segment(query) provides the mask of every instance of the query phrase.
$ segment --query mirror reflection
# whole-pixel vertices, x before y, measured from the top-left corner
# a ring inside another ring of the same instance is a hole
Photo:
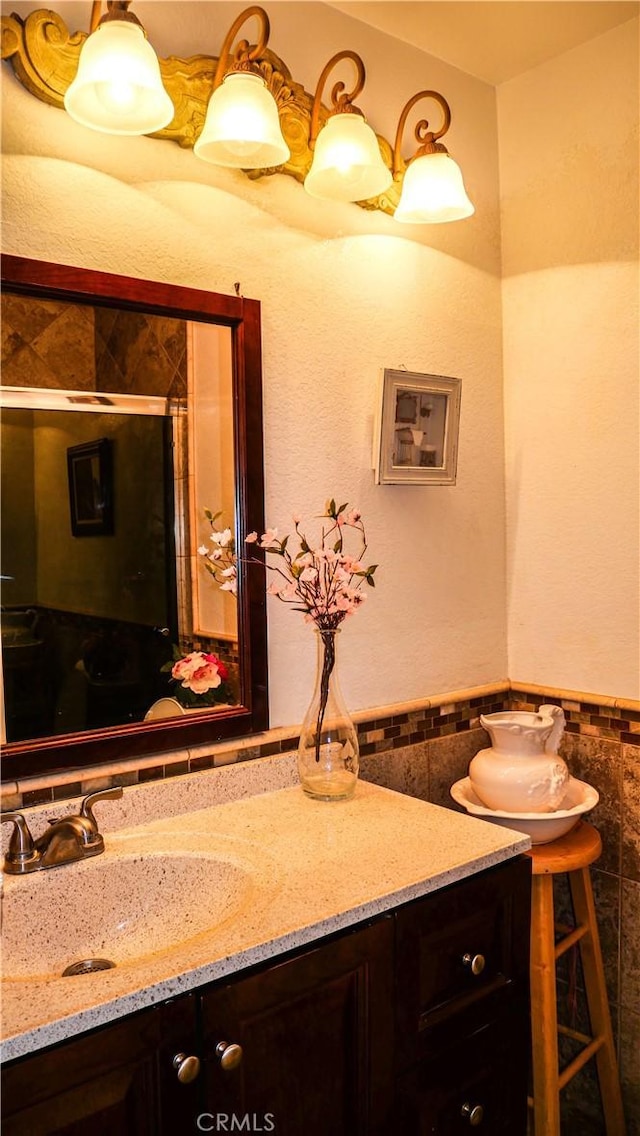
[[[2,295],[3,377],[1,420],[2,653],[5,731],[8,742],[97,730],[200,710],[224,710],[240,702],[237,596],[228,579],[205,570],[205,550],[213,568],[221,533],[228,531],[231,552],[236,521],[232,333],[229,327],[137,311],[6,293]],[[205,669],[198,683],[176,662],[195,653]]]

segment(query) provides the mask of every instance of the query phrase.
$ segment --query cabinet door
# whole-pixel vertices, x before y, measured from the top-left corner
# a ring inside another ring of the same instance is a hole
[[[513,1010],[446,1051],[440,1057],[417,1065],[399,1080],[394,1132],[398,1136],[461,1136],[472,1131],[489,1136],[525,1136],[527,1128],[526,1081],[528,1035],[527,1005]]]
[[[367,1136],[388,1131],[393,1052],[392,921],[388,918],[236,982],[206,993],[203,1000],[206,1110],[210,1114],[227,1116],[229,1130],[275,1131],[280,1136]],[[219,1060],[221,1041],[242,1046],[242,1059],[236,1068],[225,1070]]]
[[[192,1053],[195,1042],[195,1021],[194,999],[191,995],[136,1015],[5,1066],[2,1075],[2,1136],[127,1136],[176,1136],[177,1132],[193,1130],[193,1117],[197,1114],[197,1082],[182,1085],[173,1066],[173,1054],[180,1052]]]
[[[529,945],[531,860],[524,857],[462,881],[399,910],[397,918],[397,994],[398,1060],[401,1068],[429,1056],[437,1056],[443,1047],[487,1023],[516,998],[527,997],[529,980]]]

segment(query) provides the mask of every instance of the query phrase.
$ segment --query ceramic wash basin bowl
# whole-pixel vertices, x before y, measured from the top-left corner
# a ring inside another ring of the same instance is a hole
[[[533,844],[548,843],[568,833],[578,822],[583,815],[595,807],[599,799],[599,794],[591,785],[570,776],[565,795],[559,809],[545,813],[536,812],[520,813],[489,809],[481,804],[471,785],[470,778],[466,777],[456,782],[450,789],[450,794],[456,802],[464,807],[469,814],[529,835]]]
[[[109,836],[106,853],[90,859],[21,876],[5,876],[2,915],[2,981],[59,979],[67,967],[78,964],[74,973],[90,973],[103,969],[102,959],[118,967],[142,962],[161,952],[180,949],[200,935],[216,931],[243,912],[255,892],[255,868],[251,861],[223,849],[211,851],[199,846],[197,841],[155,838],[134,846],[133,842]]]

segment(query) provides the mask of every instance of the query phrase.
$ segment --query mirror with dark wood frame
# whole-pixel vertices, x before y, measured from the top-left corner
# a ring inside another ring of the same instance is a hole
[[[197,561],[196,546],[202,539],[202,524],[214,530],[226,525],[239,551],[248,532],[264,529],[260,304],[253,300],[12,256],[1,257],[6,368],[3,372],[3,430],[8,438],[38,436],[25,457],[19,448],[4,463],[3,499],[16,523],[4,527],[2,622],[4,718],[8,730],[1,773],[4,780],[73,769],[231,739],[266,729],[268,721],[265,574],[237,560],[237,595],[230,597]],[[166,660],[188,650],[215,651],[223,660],[226,647],[232,692],[228,702],[172,717],[145,714],[153,700],[172,693]],[[28,506],[21,470],[31,481],[39,519],[31,524],[18,520]],[[63,677],[52,676],[40,660],[66,653],[69,664]],[[169,357],[173,378],[158,387],[159,357]],[[101,354],[100,376],[86,381],[89,356]],[[43,341],[55,366],[55,377],[43,379]],[[60,545],[50,562],[29,554],[39,543],[42,549]],[[119,545],[129,553],[115,570],[105,568]],[[224,514],[215,526],[206,521],[203,505],[216,512],[222,504]],[[28,663],[16,695],[16,658]],[[51,474],[52,435],[57,435],[56,474]],[[47,324],[55,319],[62,329],[54,344]],[[198,371],[210,382],[205,395],[198,395]],[[80,322],[92,325],[90,346],[80,334]],[[131,664],[143,656],[151,681]],[[47,457],[37,472],[33,450],[40,448]],[[137,387],[130,374],[135,366],[144,377]],[[226,415],[226,433],[216,425],[216,415]],[[202,479],[193,468],[197,442]],[[68,692],[81,690],[80,711]],[[193,482],[199,483],[200,499],[194,503]],[[55,686],[52,712],[46,698]],[[59,512],[46,508],[48,494]],[[101,582],[92,578],[99,563]]]

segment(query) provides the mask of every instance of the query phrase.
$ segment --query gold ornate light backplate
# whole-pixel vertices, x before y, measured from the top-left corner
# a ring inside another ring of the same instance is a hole
[[[2,58],[10,60],[17,78],[28,91],[42,101],[59,108],[64,108],[64,95],[76,74],[81,47],[88,35],[84,32],[69,32],[61,17],[51,10],[40,9],[31,13],[24,19],[16,15],[2,18]],[[269,169],[244,171],[252,179],[275,173],[284,173],[302,182],[312,163],[309,138],[313,97],[294,79],[285,63],[268,48],[257,60],[261,73],[278,106],[282,131],[291,152],[289,160],[283,165]],[[186,148],[192,147],[202,129],[217,63],[215,56],[199,55],[183,59],[174,56],[159,61],[164,85],[174,104],[176,114],[168,126],[152,136],[173,141]],[[363,208],[393,214],[398,203],[402,183],[400,177],[383,195],[358,203]],[[392,147],[386,139],[377,135],[383,159],[390,169],[392,165]],[[319,121],[324,122],[330,112],[322,106]]]

